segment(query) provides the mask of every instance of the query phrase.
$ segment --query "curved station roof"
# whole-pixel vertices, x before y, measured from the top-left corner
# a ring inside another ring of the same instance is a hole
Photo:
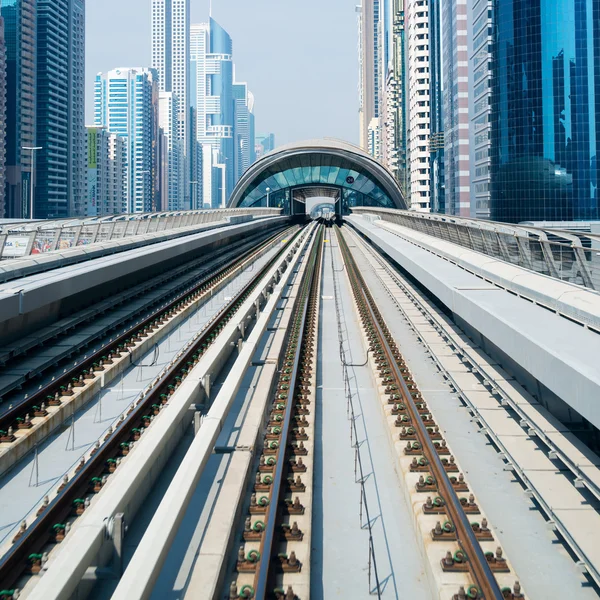
[[[294,197],[301,201],[307,197],[306,188],[315,187],[320,192],[311,195],[331,196],[323,190],[341,189],[341,197],[344,207],[365,206],[406,209],[406,203],[397,182],[386,168],[361,149],[343,141],[325,139],[307,141],[283,146],[261,158],[246,171],[235,187],[229,203],[229,208],[268,206],[289,206],[290,190],[303,189],[302,193]]]

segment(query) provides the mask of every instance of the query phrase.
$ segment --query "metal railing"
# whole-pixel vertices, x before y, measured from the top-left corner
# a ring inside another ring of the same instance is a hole
[[[234,209],[215,209],[165,212],[161,213],[126,214],[103,217],[10,223],[0,227],[0,260],[12,259],[93,244],[153,233],[170,231],[223,220],[228,217],[241,217],[245,216],[258,217],[279,215],[282,210],[275,208],[236,208]]]
[[[600,290],[600,235],[583,232],[515,225],[445,215],[417,213],[410,211],[368,207],[354,207],[351,211],[357,215],[372,214],[384,220],[481,253],[532,271],[595,290]]]

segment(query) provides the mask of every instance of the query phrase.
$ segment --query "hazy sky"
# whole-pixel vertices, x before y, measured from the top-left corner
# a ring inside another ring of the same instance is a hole
[[[274,132],[278,144],[316,137],[337,137],[356,143],[358,139],[358,78],[356,0],[213,0],[213,16],[232,35],[237,81],[247,81],[255,96],[256,133]],[[93,80],[96,73],[119,67],[150,66],[150,0],[94,0],[87,3],[86,60],[87,123],[92,123]],[[208,0],[191,0],[192,23],[206,21],[208,16]]]

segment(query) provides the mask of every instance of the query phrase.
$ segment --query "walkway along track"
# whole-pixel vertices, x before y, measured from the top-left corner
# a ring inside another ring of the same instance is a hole
[[[36,444],[56,427],[61,425],[64,419],[56,419],[56,414],[73,401],[77,395],[87,392],[99,376],[108,384],[110,366],[120,358],[132,352],[134,347],[187,308],[192,301],[198,301],[215,286],[236,272],[241,264],[255,259],[275,240],[291,232],[287,230],[268,237],[258,245],[243,245],[241,254],[237,253],[233,257],[227,254],[224,260],[219,261],[201,276],[200,280],[186,285],[169,300],[156,307],[151,314],[140,320],[133,321],[123,332],[110,339],[103,345],[62,371],[58,376],[31,395],[27,395],[19,402],[0,416],[0,456],[13,451],[18,444],[25,442],[24,438],[34,434]],[[0,463],[0,474],[15,461],[2,459]],[[24,451],[20,450],[15,460],[23,455]],[[33,442],[26,444],[28,450],[33,447]]]
[[[304,461],[313,448],[314,405],[311,412],[311,404],[314,400],[316,371],[316,347],[323,239],[323,225],[318,230],[300,288],[299,300],[292,317],[281,371],[275,388],[273,404],[268,419],[263,448],[252,490],[248,514],[244,519],[243,536],[244,543],[239,547],[236,564],[237,578],[232,581],[227,591],[230,598],[245,598],[291,600],[297,598],[292,585],[307,591],[301,600],[307,600],[310,580],[310,516],[312,512],[312,473],[307,466],[312,464],[312,456]]]
[[[514,591],[507,587],[500,588],[493,571],[506,571],[507,565],[501,553],[484,552],[480,544],[480,539],[485,539],[480,524],[470,522],[467,513],[478,514],[478,508],[472,495],[468,498],[459,498],[457,491],[469,490],[463,479],[450,474],[459,470],[428,409],[359,271],[341,231],[336,227],[337,236],[360,317],[369,342],[369,351],[384,382],[388,403],[393,404],[398,424],[402,426],[400,439],[408,441],[403,453],[412,457],[411,471],[424,474],[417,485],[420,491],[439,494],[433,501],[429,496],[423,507],[423,513],[446,514],[448,521],[431,532],[433,539],[455,541],[460,549],[453,554],[449,552],[439,558],[443,572],[468,572],[472,580],[466,590],[462,585],[453,598],[484,598],[488,600],[523,598],[519,584],[515,585]]]
[[[240,291],[235,297],[216,314],[206,327],[155,380],[150,388],[141,393],[126,414],[122,414],[114,430],[110,428],[103,441],[98,441],[87,460],[83,459],[72,479],[63,482],[56,497],[51,501],[45,501],[38,511],[38,517],[30,528],[24,527],[16,536],[12,548],[0,560],[0,588],[9,591],[23,575],[39,573],[47,558],[46,552],[52,544],[61,542],[70,529],[68,521],[84,513],[93,495],[101,490],[108,476],[117,469],[122,457],[126,456],[145,430],[160,413],[178,387],[216,339],[220,332],[280,256],[286,253],[299,235],[299,230],[256,275]],[[161,317],[151,321],[145,325],[147,333],[183,306],[203,296],[210,297],[213,289],[223,275],[217,274],[176,303]],[[116,347],[107,357],[108,361],[127,352],[127,344]],[[12,597],[12,592],[4,595],[5,599]]]

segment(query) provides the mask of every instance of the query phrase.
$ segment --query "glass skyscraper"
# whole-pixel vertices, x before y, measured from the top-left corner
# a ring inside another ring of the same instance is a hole
[[[38,0],[37,49],[37,144],[43,148],[36,155],[36,196],[34,217],[39,218],[57,218],[84,214],[86,201],[85,186],[86,131],[84,121],[85,27],[85,0]]]
[[[109,132],[117,134],[125,140],[127,165],[125,182],[128,212],[150,212],[155,209],[153,175],[156,171],[156,158],[158,134],[158,91],[156,70],[144,68],[123,68],[97,74],[95,82],[94,101],[94,124],[99,127],[106,127]]]
[[[37,19],[36,0],[2,0],[0,10],[4,20],[6,52],[6,179],[5,212],[7,217],[29,217],[29,202],[31,171],[31,153],[21,150],[22,146],[36,146],[36,35]]]
[[[203,206],[216,208],[225,206],[235,184],[234,145],[235,114],[233,88],[233,46],[231,36],[211,17],[210,22],[191,26],[190,44],[191,52],[191,72],[192,98],[191,103],[197,114],[197,138],[202,147],[202,164]]]
[[[596,219],[600,218],[598,197],[600,132],[600,2],[596,0],[493,0],[494,33],[492,49],[494,65],[492,103],[491,219],[509,222],[551,220],[577,220]]]

